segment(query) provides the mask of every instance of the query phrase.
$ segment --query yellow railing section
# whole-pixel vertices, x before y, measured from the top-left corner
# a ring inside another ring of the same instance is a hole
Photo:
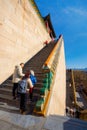
[[[62,39],[63,41],[62,35],[58,40],[52,51],[47,59],[44,64],[42,70],[43,68],[43,85],[40,91],[41,97],[37,102],[36,105],[36,107],[34,112],[41,115],[46,116],[47,111],[51,95],[53,87],[55,77],[57,65],[58,63],[58,59],[60,54],[60,50],[62,43]]]
[[[61,36],[54,48],[51,53],[47,59],[44,64],[44,66],[46,66],[50,69],[52,65],[52,62],[55,56],[56,50],[58,49],[59,45],[62,40],[62,36]]]

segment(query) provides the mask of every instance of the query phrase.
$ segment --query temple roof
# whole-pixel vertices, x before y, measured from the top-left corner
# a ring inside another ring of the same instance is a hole
[[[55,39],[56,35],[51,21],[50,14],[46,15],[48,16],[43,17],[44,21],[46,21],[47,20],[49,24],[49,26],[52,31],[52,33]]]

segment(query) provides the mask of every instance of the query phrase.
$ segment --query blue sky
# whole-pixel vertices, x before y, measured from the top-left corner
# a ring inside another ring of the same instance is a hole
[[[36,3],[40,11],[42,16],[46,16],[49,12],[51,16],[51,19],[54,29],[56,33],[57,37],[61,34],[63,35],[64,41],[65,52],[66,64],[67,68],[87,68],[87,0],[35,0]]]

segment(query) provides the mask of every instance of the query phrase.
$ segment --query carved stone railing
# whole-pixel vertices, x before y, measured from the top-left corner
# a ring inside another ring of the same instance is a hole
[[[58,59],[60,54],[60,50],[62,43],[62,36],[60,37],[59,38],[57,42],[49,56],[45,62],[42,69],[44,79],[43,77],[43,85],[40,91],[41,98],[37,101],[36,105],[35,112],[41,115],[44,115],[45,117],[46,114],[50,99],[51,95],[51,93],[55,79],[55,76],[58,63]]]

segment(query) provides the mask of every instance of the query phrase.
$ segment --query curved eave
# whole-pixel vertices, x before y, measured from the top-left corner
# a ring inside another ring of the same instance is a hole
[[[52,31],[54,37],[55,39],[56,35],[51,21],[50,14],[46,15],[48,16],[43,17],[44,21],[48,20],[47,21],[49,22],[49,26]]]

